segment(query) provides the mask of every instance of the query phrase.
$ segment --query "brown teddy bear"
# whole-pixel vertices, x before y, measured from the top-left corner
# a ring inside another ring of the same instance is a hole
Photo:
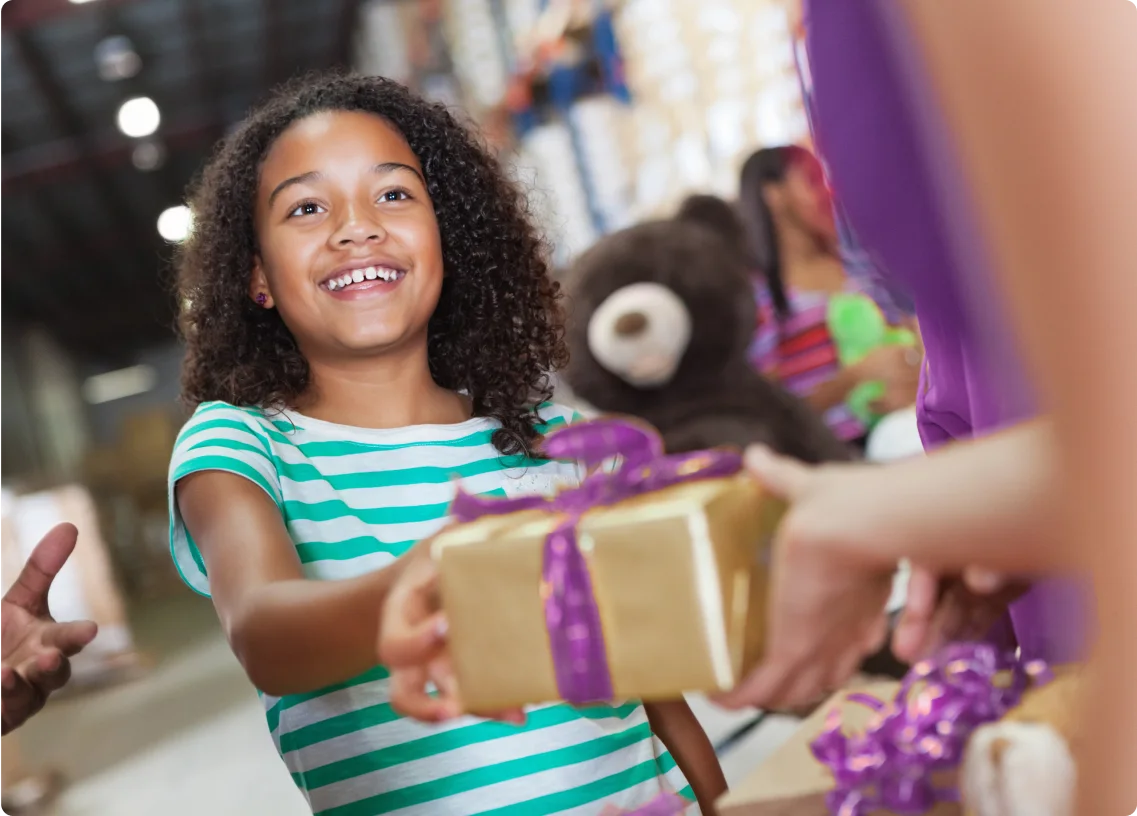
[[[644,223],[606,236],[580,257],[567,276],[570,312],[567,337],[572,361],[563,376],[573,393],[600,411],[638,416],[661,431],[668,451],[675,453],[723,445],[742,446],[761,442],[782,453],[812,463],[852,459],[852,453],[804,403],[753,371],[746,353],[755,331],[757,315],[741,226],[729,204],[711,196],[690,197],[674,219]]]

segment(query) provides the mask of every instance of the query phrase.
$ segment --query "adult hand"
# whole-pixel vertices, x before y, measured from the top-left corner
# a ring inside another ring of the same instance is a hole
[[[894,565],[870,562],[853,556],[841,542],[875,535],[871,495],[864,483],[870,467],[853,465],[810,467],[759,448],[751,448],[746,455],[747,468],[768,490],[789,502],[791,507],[776,536],[771,569],[766,648],[762,663],[735,689],[718,700],[729,707],[753,706],[773,710],[793,708],[817,702],[852,677],[864,657],[882,647],[887,636],[886,602],[889,596]]]
[[[930,570],[914,566],[909,581],[905,608],[893,636],[892,651],[899,659],[911,663],[928,656],[952,641],[979,640],[987,636],[1012,603],[1029,589],[1028,583],[1008,579],[998,574],[976,569],[967,570],[962,576],[945,578]]]
[[[463,711],[446,644],[447,620],[440,608],[437,568],[430,558],[428,546],[424,543],[407,556],[408,562],[392,586],[383,608],[378,647],[378,661],[391,671],[390,684],[392,708],[405,716],[428,722],[438,722],[460,716]],[[498,719],[519,724],[524,722],[524,714],[518,709],[493,715]]]
[[[98,628],[90,621],[60,623],[55,621],[48,608],[48,593],[54,579],[75,548],[78,532],[74,525],[63,523],[50,530],[35,548],[16,581],[0,601],[2,616],[2,667],[0,671],[0,688],[2,692],[2,733],[7,734],[40,710],[51,693],[65,685],[70,678],[71,670],[69,658],[77,654],[94,639]]]
[[[916,402],[922,357],[921,352],[912,346],[886,345],[872,351],[854,367],[854,375],[858,383],[879,382],[884,385],[884,394],[873,403],[872,409],[881,416],[910,407]]]

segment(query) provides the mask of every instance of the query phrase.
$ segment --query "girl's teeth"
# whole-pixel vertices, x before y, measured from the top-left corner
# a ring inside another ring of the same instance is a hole
[[[396,270],[383,267],[367,267],[369,268],[358,269],[343,275],[339,278],[330,279],[327,283],[327,288],[332,291],[366,280],[381,280],[389,282],[397,280],[400,273]]]

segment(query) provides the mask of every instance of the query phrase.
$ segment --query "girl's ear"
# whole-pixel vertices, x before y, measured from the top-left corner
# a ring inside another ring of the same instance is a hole
[[[250,276],[249,289],[249,297],[260,306],[267,309],[274,308],[274,302],[267,281],[260,256],[256,254]]]

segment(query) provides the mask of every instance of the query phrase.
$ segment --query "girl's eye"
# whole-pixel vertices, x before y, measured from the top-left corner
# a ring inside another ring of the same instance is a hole
[[[405,190],[399,189],[394,189],[382,193],[379,198],[380,201],[394,202],[399,201],[409,200],[410,196]]]
[[[320,213],[324,210],[317,202],[310,201],[300,203],[289,215],[289,217],[295,217],[305,215],[311,215]]]

